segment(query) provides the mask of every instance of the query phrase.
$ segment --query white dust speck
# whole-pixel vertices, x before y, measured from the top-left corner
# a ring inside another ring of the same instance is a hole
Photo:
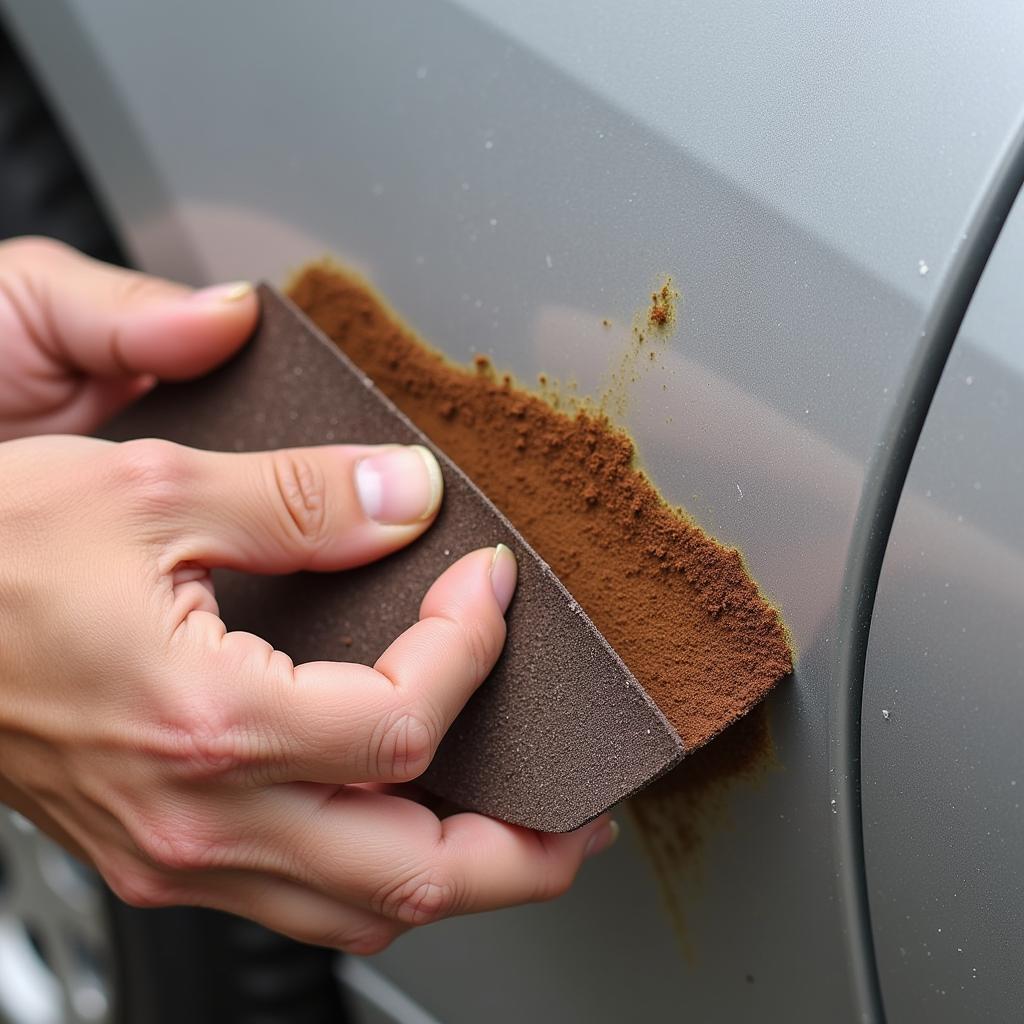
[[[548,269],[553,269],[553,260],[551,254],[545,254],[545,262]]]
[[[918,260],[918,271],[919,275],[923,276],[927,275],[929,271],[929,267],[927,263],[923,260]]]
[[[484,143],[484,148],[488,150],[493,149],[494,144],[493,140],[488,139]]]
[[[886,709],[882,709],[881,715],[885,721],[889,721],[891,714],[890,710]]]
[[[833,814],[837,814],[837,800],[834,798],[830,800],[830,807]]]
[[[738,482],[736,482],[736,488],[738,492],[739,499],[740,501],[743,497],[743,492]]]
[[[965,377],[965,384],[968,386],[972,386],[974,382],[974,378],[971,374]]]
[[[496,227],[498,223],[497,219],[493,217],[489,219],[489,225],[492,227]]]

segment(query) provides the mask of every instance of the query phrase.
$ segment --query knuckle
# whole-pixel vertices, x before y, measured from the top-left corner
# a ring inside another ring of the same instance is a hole
[[[371,753],[371,769],[376,779],[404,782],[411,781],[424,773],[431,762],[440,739],[440,731],[420,714],[403,709],[395,714],[387,717],[372,744]]]
[[[244,742],[235,729],[222,730],[191,730],[183,739],[179,768],[186,778],[204,780],[232,772],[250,761]]]
[[[192,826],[174,822],[162,827],[150,827],[136,837],[136,843],[146,860],[161,871],[176,872],[192,872],[222,866],[225,860],[222,845],[213,838]]]
[[[143,864],[160,873],[192,873],[229,866],[239,859],[232,856],[235,843],[225,838],[222,829],[216,823],[205,820],[203,814],[194,807],[186,810],[161,810],[138,816],[135,820],[125,823],[125,827]]]
[[[304,545],[315,547],[325,540],[327,487],[323,470],[316,461],[298,450],[282,450],[272,454],[271,463],[276,503],[284,526],[294,538]]]
[[[435,870],[428,873],[416,876],[393,887],[382,896],[379,909],[385,917],[404,924],[416,926],[432,923],[452,915],[460,902],[458,890],[452,879]]]
[[[187,499],[189,490],[187,449],[170,442],[154,439],[123,441],[113,452],[115,483],[145,510],[164,512],[177,506]]]
[[[168,878],[149,867],[139,864],[124,864],[105,868],[102,873],[107,884],[116,897],[124,903],[135,908],[148,909],[170,906],[175,902],[175,891]]]
[[[149,747],[150,751],[180,780],[188,782],[206,782],[251,765],[261,758],[260,742],[247,729],[230,720],[228,716],[212,708],[207,711],[196,707],[173,710],[163,718]]]

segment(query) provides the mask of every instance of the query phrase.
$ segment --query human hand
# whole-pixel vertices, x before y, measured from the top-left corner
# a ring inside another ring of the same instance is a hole
[[[84,438],[39,437],[0,444],[0,537],[0,797],[96,866],[118,895],[137,906],[197,904],[242,914],[299,939],[366,954],[381,949],[406,928],[447,916],[551,897],[568,887],[586,852],[598,852],[615,838],[606,817],[568,835],[544,835],[465,812],[444,819],[386,788],[421,774],[454,716],[490,669],[504,641],[503,613],[515,586],[515,562],[508,550],[483,549],[461,559],[438,579],[424,599],[420,621],[395,641],[374,667],[320,663],[297,666],[257,637],[224,629],[208,571],[219,566],[264,573],[341,569],[373,560],[416,538],[431,522],[441,496],[436,464],[419,449],[340,446],[253,454],[204,453],[153,440],[116,445]]]
[[[45,433],[88,433],[153,385],[155,379],[185,379],[206,373],[239,348],[255,327],[259,304],[251,287],[243,282],[194,291],[183,286],[91,260],[60,242],[41,238],[21,238],[0,243],[0,440]]]

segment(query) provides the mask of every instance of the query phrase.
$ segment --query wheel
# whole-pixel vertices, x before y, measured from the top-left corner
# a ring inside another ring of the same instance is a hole
[[[214,912],[189,908],[141,911],[117,901],[98,877],[41,834],[23,816],[0,807],[0,1024],[252,1024],[342,1024],[347,1018],[334,974],[335,954],[287,940],[250,922]],[[21,234],[43,234],[58,238],[98,258],[124,264],[123,252],[74,156],[27,69],[0,24],[0,239]]]
[[[14,811],[0,812],[0,1020],[15,1024],[114,1024],[113,974],[113,932],[107,912],[106,898],[98,878],[40,833],[29,821]]]
[[[114,898],[96,875],[48,839],[16,811],[0,811],[0,1019],[7,1024],[174,1024],[187,1020],[196,1024],[274,1024],[336,1024],[346,1018],[333,974],[334,953],[289,941],[252,923],[223,914],[188,908],[147,911],[134,910]]]

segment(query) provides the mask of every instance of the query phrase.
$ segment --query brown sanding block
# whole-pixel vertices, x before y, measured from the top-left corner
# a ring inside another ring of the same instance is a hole
[[[249,451],[335,442],[424,444],[437,455],[445,480],[444,500],[436,522],[419,541],[375,564],[342,573],[266,577],[218,572],[216,586],[222,615],[228,627],[257,633],[297,661],[330,660],[373,663],[394,638],[417,619],[419,603],[434,578],[465,552],[504,541],[515,552],[519,566],[518,587],[507,615],[508,638],[499,662],[449,730],[421,783],[428,790],[467,809],[540,830],[559,832],[579,827],[677,764],[686,752],[677,733],[554,574],[485,495],[382,394],[290,301],[264,284],[260,287],[261,320],[251,341],[235,358],[202,380],[162,385],[109,425],[103,436],[115,440],[154,436],[209,450]]]

